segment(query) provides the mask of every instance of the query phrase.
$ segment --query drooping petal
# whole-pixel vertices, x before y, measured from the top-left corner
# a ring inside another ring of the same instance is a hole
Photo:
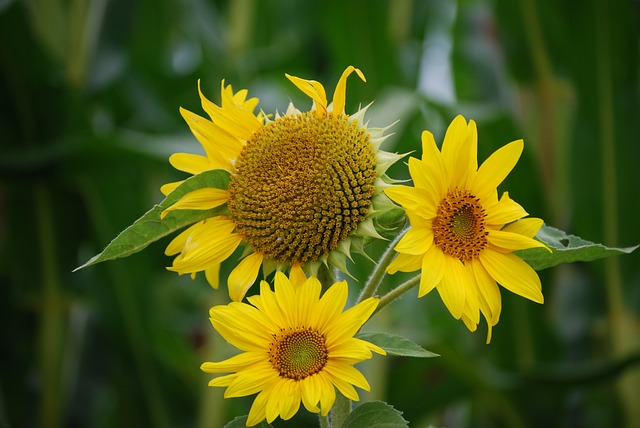
[[[544,298],[542,294],[540,280],[536,272],[524,261],[514,254],[503,254],[490,249],[485,249],[479,256],[480,261],[489,274],[501,285],[512,292],[538,303],[544,303]]]
[[[510,198],[508,192],[504,192],[499,201],[489,206],[485,204],[487,211],[485,220],[488,225],[496,225],[500,226],[517,220],[527,216],[528,214],[521,205],[514,201]]]
[[[327,112],[327,102],[326,93],[323,85],[315,80],[306,80],[298,77],[285,74],[286,77],[299,89],[308,96],[314,100],[316,110],[319,114],[323,114]]]
[[[345,105],[346,95],[346,81],[349,75],[355,71],[362,81],[367,82],[362,72],[358,69],[352,66],[348,66],[343,73],[338,82],[334,93],[333,100],[333,114],[343,114]]]
[[[233,270],[230,274],[228,280],[228,285],[229,295],[232,301],[238,302],[242,300],[248,290],[257,278],[258,272],[263,260],[263,255],[259,253],[253,253],[242,260]]]
[[[209,267],[205,269],[205,278],[212,288],[217,289],[219,288],[219,275],[221,263],[212,263]]]

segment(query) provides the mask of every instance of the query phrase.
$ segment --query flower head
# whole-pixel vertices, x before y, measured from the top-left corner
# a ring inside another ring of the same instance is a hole
[[[316,274],[320,264],[331,265],[346,271],[346,260],[352,250],[361,251],[364,237],[379,237],[372,220],[391,206],[382,190],[388,185],[385,170],[400,157],[380,150],[384,129],[368,127],[364,120],[366,107],[351,115],[344,113],[347,77],[354,72],[364,81],[364,74],[350,65],[344,72],[337,85],[331,106],[327,104],[324,87],[318,82],[287,75],[288,79],[314,101],[313,109],[303,113],[291,104],[284,115],[276,114],[273,121],[263,114],[253,114],[259,100],[247,97],[246,89],[233,94],[231,86],[222,85],[222,104],[218,106],[200,94],[203,108],[210,115],[211,121],[183,109],[181,113],[204,149],[206,156],[180,153],[172,155],[170,161],[175,168],[193,174],[212,169],[223,169],[230,172],[230,181],[227,189],[204,188],[188,193],[163,213],[186,209],[209,209],[225,204],[228,213],[203,220],[181,233],[167,246],[166,255],[177,255],[169,269],[182,274],[204,271],[209,282],[217,289],[219,267],[241,244],[246,246],[243,259],[230,274],[228,281],[230,297],[236,301],[240,301],[256,279],[261,265],[265,273],[285,269]],[[174,189],[179,183],[170,183],[162,188],[165,194]]]
[[[346,281],[333,284],[320,298],[321,284],[314,276],[306,280],[290,280],[281,272],[276,272],[274,292],[265,281],[261,281],[260,294],[248,297],[249,303],[237,302],[210,308],[210,318],[214,328],[230,343],[244,352],[224,361],[204,363],[201,368],[208,373],[232,373],[212,379],[208,385],[226,387],[225,398],[245,396],[258,393],[249,412],[247,426],[255,425],[265,419],[270,423],[278,416],[285,420],[297,413],[301,402],[307,410],[327,415],[336,398],[335,387],[350,400],[358,400],[359,396],[353,386],[369,391],[369,383],[353,364],[372,358],[372,352],[386,354],[380,347],[353,337],[377,307],[378,299],[370,298],[343,312],[347,300],[348,288]]]
[[[436,288],[447,308],[456,319],[461,319],[471,331],[475,331],[481,311],[489,326],[487,344],[490,340],[492,327],[497,324],[501,310],[501,298],[497,283],[513,292],[538,303],[543,303],[540,280],[536,272],[525,262],[516,255],[513,251],[546,246],[533,238],[544,222],[539,218],[525,218],[528,213],[505,192],[498,198],[497,186],[503,181],[516,164],[523,150],[523,140],[515,141],[497,150],[478,169],[477,160],[477,132],[474,120],[467,123],[463,116],[457,116],[447,130],[441,150],[437,148],[433,135],[427,131],[422,134],[423,159],[409,158],[409,170],[415,186],[395,186],[384,191],[390,198],[403,206],[407,214],[411,227],[395,248],[399,254],[388,268],[388,272],[421,270],[419,298]]]

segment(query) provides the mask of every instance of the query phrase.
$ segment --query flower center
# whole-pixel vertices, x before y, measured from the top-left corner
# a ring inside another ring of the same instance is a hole
[[[269,360],[273,366],[279,373],[283,377],[296,380],[301,380],[321,371],[326,364],[328,359],[328,353],[324,336],[309,328],[300,328],[292,331],[287,331],[281,330],[280,334],[275,335],[269,351],[270,356]]]
[[[436,215],[432,223],[434,234],[434,243],[446,254],[464,261],[476,258],[487,244],[487,232],[485,228],[485,222],[486,214],[478,198],[466,190],[455,189],[448,192],[438,207]]]
[[[376,157],[366,129],[350,122],[346,116],[328,114],[320,117],[314,111],[295,115],[283,116],[259,129],[245,145],[235,164],[236,173],[232,175],[229,187],[229,209],[239,234],[260,253],[279,262],[300,263],[317,260],[337,247],[365,218],[370,206],[376,178]]]

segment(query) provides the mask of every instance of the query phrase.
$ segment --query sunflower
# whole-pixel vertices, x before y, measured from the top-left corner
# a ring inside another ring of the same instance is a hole
[[[384,355],[384,350],[366,341],[353,337],[377,307],[378,299],[370,298],[343,312],[348,296],[348,287],[346,281],[335,283],[320,297],[322,286],[316,278],[290,280],[281,272],[276,272],[274,292],[264,280],[260,286],[260,294],[247,297],[249,303],[237,302],[210,308],[210,317],[213,327],[230,343],[244,352],[220,362],[206,362],[200,367],[206,373],[232,373],[212,379],[209,386],[226,387],[224,398],[240,397],[258,393],[249,412],[247,426],[256,425],[266,418],[270,424],[277,416],[288,420],[299,411],[301,401],[307,410],[327,416],[336,398],[335,387],[350,400],[360,400],[354,386],[369,391],[367,379],[352,365],[371,358],[373,352]]]
[[[243,258],[228,277],[229,294],[233,301],[240,301],[255,281],[262,265],[265,276],[276,270],[291,269],[298,276],[308,273],[316,276],[320,265],[334,266],[346,272],[346,259],[354,251],[361,251],[365,237],[379,237],[372,219],[393,207],[382,190],[391,184],[384,172],[401,156],[379,150],[386,128],[369,128],[364,120],[366,106],[350,116],[344,113],[347,77],[354,72],[364,81],[364,74],[350,65],[338,81],[332,104],[328,105],[324,87],[318,82],[287,75],[288,80],[314,101],[311,111],[302,112],[290,104],[284,116],[277,113],[272,121],[264,113],[254,114],[259,100],[247,97],[246,89],[234,93],[231,86],[221,85],[221,107],[210,101],[200,92],[203,108],[209,115],[211,121],[181,108],[181,113],[205,151],[205,155],[179,153],[170,156],[170,163],[177,169],[194,175],[210,169],[221,169],[231,172],[227,189],[204,188],[188,193],[162,213],[163,217],[175,210],[209,209],[226,204],[226,214],[208,218],[193,225],[177,236],[168,246],[164,253],[177,256],[169,270],[193,275],[203,271],[210,284],[217,289],[220,264],[241,245],[245,247]],[[162,192],[168,195],[179,183],[163,185]]]
[[[385,190],[386,194],[405,209],[411,227],[396,246],[397,256],[387,269],[388,274],[400,271],[410,272],[421,269],[421,275],[418,296],[422,297],[436,288],[448,310],[457,319],[462,319],[471,332],[476,330],[481,312],[487,320],[489,344],[492,328],[498,322],[501,310],[501,296],[497,284],[534,302],[544,303],[539,276],[529,265],[516,255],[513,251],[546,246],[533,238],[544,222],[539,218],[525,218],[528,213],[505,192],[498,198],[497,186],[503,181],[516,164],[523,150],[523,140],[513,141],[496,151],[478,168],[477,161],[477,130],[474,120],[467,123],[464,117],[458,115],[447,129],[441,151],[436,145],[433,135],[425,130],[422,135],[422,159],[409,158],[409,170],[414,186],[395,186]]]

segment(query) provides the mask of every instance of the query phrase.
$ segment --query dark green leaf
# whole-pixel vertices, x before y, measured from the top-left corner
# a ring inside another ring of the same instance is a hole
[[[229,173],[222,170],[210,170],[191,177],[183,182],[160,203],[155,206],[118,235],[102,252],[92,258],[84,264],[74,270],[78,270],[101,262],[129,256],[142,250],[155,241],[193,223],[220,213],[226,208],[222,206],[209,210],[178,210],[169,213],[164,219],[160,219],[161,212],[175,203],[184,195],[194,190],[206,187],[219,188],[227,188],[229,180]]]
[[[225,425],[224,428],[246,428],[246,423],[248,416],[239,416],[241,417],[237,417]],[[257,428],[273,428],[272,425],[264,421],[262,421],[262,422],[254,426]]]
[[[535,236],[553,250],[553,254],[542,248],[537,248],[519,251],[517,254],[535,269],[540,270],[561,264],[582,261],[586,262],[617,255],[632,253],[638,246],[622,248],[618,248],[608,247],[601,244],[594,243],[573,235],[569,235],[558,229],[544,225]]]
[[[438,357],[439,355],[426,350],[417,344],[403,337],[394,334],[386,333],[360,333],[355,336],[362,340],[370,342],[380,347],[386,351],[388,355],[424,358]]]
[[[364,403],[353,410],[347,417],[340,428],[405,428],[409,427],[408,421],[402,417],[402,413],[386,403],[378,401]]]

